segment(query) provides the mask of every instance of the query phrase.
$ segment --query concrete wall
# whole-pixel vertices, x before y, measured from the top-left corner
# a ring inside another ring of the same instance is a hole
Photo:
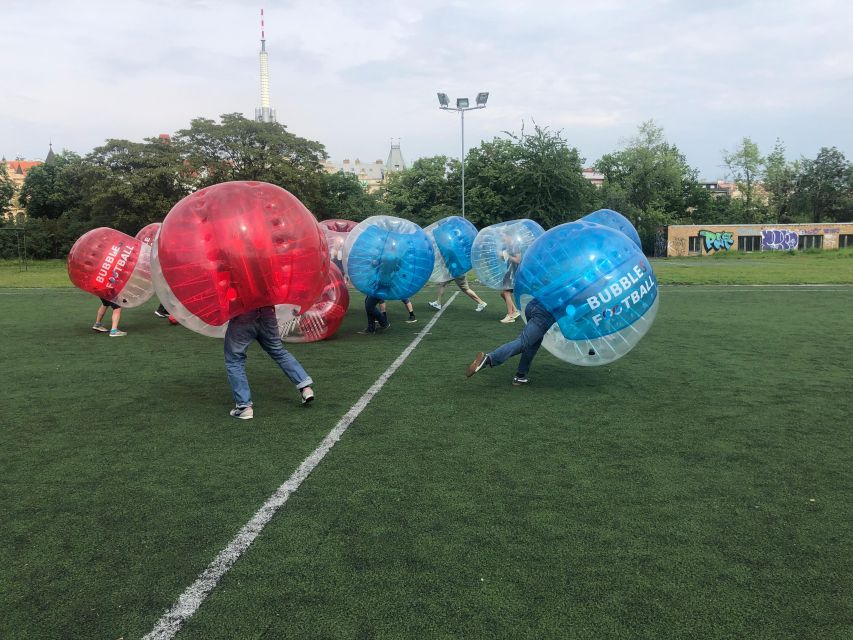
[[[671,225],[667,227],[666,248],[666,256],[679,256],[713,254],[722,251],[738,251],[740,237],[753,238],[744,242],[753,244],[754,250],[764,251],[797,249],[801,242],[801,236],[821,236],[822,249],[839,249],[839,236],[853,234],[853,222],[817,224],[809,223],[785,224],[764,224],[748,225],[742,224],[720,225]],[[846,246],[853,246],[849,238]]]

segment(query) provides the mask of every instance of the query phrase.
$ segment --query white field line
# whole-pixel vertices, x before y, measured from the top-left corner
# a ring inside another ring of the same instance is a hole
[[[340,420],[312,453],[304,460],[293,474],[276,491],[188,588],[181,595],[171,609],[164,614],[143,640],[164,640],[173,638],[185,621],[193,615],[222,578],[249,547],[275,514],[285,503],[337,442],[347,429],[413,351],[436,322],[447,307],[458,295],[458,290],[416,336],[408,346]]]

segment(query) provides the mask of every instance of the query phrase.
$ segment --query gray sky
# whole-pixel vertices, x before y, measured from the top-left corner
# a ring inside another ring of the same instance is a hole
[[[562,133],[590,164],[603,154],[617,149],[644,120],[654,119],[705,178],[723,178],[722,149],[734,150],[744,135],[752,138],[766,154],[781,137],[789,158],[814,157],[821,146],[835,146],[853,160],[853,3],[841,0],[791,1],[599,0],[551,2],[543,0],[372,0],[368,2],[317,0],[198,0],[100,1],[0,0],[0,155],[43,159],[51,139],[55,150],[67,149],[85,154],[109,137],[136,140],[188,127],[191,119],[238,111],[252,118],[259,98],[259,11],[264,6],[270,67],[271,105],[291,132],[323,143],[332,159],[385,160],[392,138],[400,138],[405,161],[440,154],[458,157],[461,148],[459,115],[439,111],[436,91],[473,99],[478,91],[490,91],[488,108],[466,114],[466,149],[534,121]]]

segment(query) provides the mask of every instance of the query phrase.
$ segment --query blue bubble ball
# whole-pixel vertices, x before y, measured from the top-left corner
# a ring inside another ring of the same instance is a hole
[[[430,281],[435,282],[445,282],[465,274],[472,269],[471,256],[471,249],[473,242],[477,235],[477,229],[471,222],[459,216],[450,216],[437,221],[426,227],[425,231],[432,241],[435,259]]]
[[[532,298],[538,299],[557,320],[547,333],[542,344],[550,353],[569,363],[585,366],[603,365],[614,361],[628,353],[651,327],[658,309],[658,284],[651,265],[636,243],[620,231],[584,220],[580,220],[552,228],[534,242],[525,255],[517,274],[514,295],[519,308],[523,310]]]
[[[522,219],[508,221],[483,228],[477,235],[472,246],[471,261],[479,281],[489,288],[500,290],[510,290],[514,288],[515,278],[520,263],[517,258],[523,258],[524,254],[537,238],[544,233],[543,228],[533,220]]]
[[[636,229],[625,216],[611,209],[600,209],[585,216],[579,220],[595,223],[620,231],[634,242],[637,246],[641,248],[641,242],[640,237]]]
[[[434,257],[432,243],[423,229],[413,222],[392,216],[372,216],[363,221],[350,231],[344,244],[343,261],[349,279],[357,289],[366,295],[389,300],[399,300],[413,296],[426,284],[433,269]]]

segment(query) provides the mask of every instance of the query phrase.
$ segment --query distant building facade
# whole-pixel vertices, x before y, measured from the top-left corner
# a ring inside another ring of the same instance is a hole
[[[582,176],[595,186],[597,189],[603,186],[605,180],[605,176],[601,173],[596,171],[592,168],[582,168]]]
[[[407,168],[400,149],[400,144],[392,142],[387,161],[384,162],[380,159],[367,163],[363,163],[357,158],[353,161],[346,159],[339,163],[329,159],[324,161],[323,168],[328,173],[334,173],[341,172],[355,175],[366,190],[370,192],[375,192],[380,188],[386,176],[390,173],[396,171],[403,171]]]
[[[27,174],[33,168],[44,163],[41,161],[30,161],[19,158],[9,161],[4,158],[1,160],[6,166],[6,171],[12,182],[15,190],[10,210],[5,213],[5,218],[10,219],[25,212],[20,204],[18,197],[25,180]],[[51,146],[45,161],[50,161],[55,157]]]
[[[821,224],[807,223],[773,224],[674,225],[659,228],[655,256],[663,257],[704,255],[732,251],[754,252],[759,251],[780,251],[814,249],[835,249],[853,247],[853,222],[839,223],[834,222]]]

